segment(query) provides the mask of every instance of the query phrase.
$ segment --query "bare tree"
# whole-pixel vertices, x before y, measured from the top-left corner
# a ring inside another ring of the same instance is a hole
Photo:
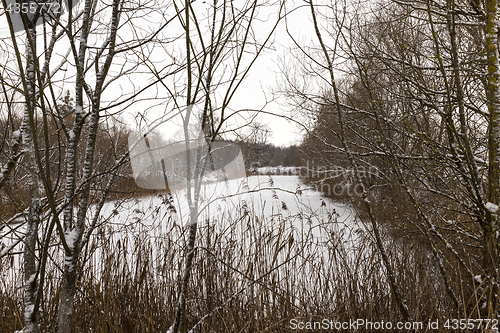
[[[194,148],[195,154],[187,153],[185,157],[187,171],[185,180],[188,203],[190,211],[183,272],[181,280],[175,317],[170,332],[186,331],[185,322],[186,300],[188,296],[188,288],[196,250],[196,239],[200,206],[200,190],[204,175],[213,163],[212,154],[222,150],[225,146],[217,142],[231,129],[230,122],[243,111],[231,109],[231,102],[236,92],[256,61],[269,45],[274,32],[282,16],[282,2],[269,2],[245,1],[237,4],[231,1],[217,1],[198,3],[186,1],[182,3],[174,3],[185,46],[182,50],[165,48],[168,54],[173,54],[184,66],[172,81],[163,79],[165,68],[157,65],[154,61],[149,61],[148,66],[159,82],[167,97],[165,102],[167,111],[160,119],[150,120],[149,132],[154,124],[164,122],[176,116],[179,118],[179,133],[187,151]],[[272,11],[273,19],[261,28],[265,31],[263,35],[257,34],[256,24],[262,24],[259,11]],[[192,123],[197,123],[194,132]],[[242,124],[231,125],[236,128]]]
[[[466,315],[480,312],[483,318],[496,318],[498,314],[498,245],[496,216],[498,199],[495,188],[498,182],[496,156],[498,147],[496,124],[498,59],[497,22],[497,2],[488,2],[484,4],[457,1],[429,2],[390,1],[377,3],[370,9],[357,4],[309,1],[308,5],[316,35],[315,43],[308,47],[296,42],[297,54],[301,54],[298,65],[324,80],[316,92],[305,92],[290,73],[286,73],[287,93],[313,106],[312,110],[316,119],[306,138],[306,144],[319,146],[318,152],[309,155],[331,166],[346,163],[353,169],[367,166],[377,171],[377,178],[364,179],[356,177],[355,182],[363,185],[366,190],[357,202],[371,223],[371,229],[384,266],[395,303],[404,319],[412,318],[412,313],[404,299],[413,292],[402,289],[395,263],[398,256],[391,255],[381,234],[389,227],[384,221],[394,219],[405,223],[407,232],[419,235],[419,241],[427,245],[444,294],[437,297],[443,305],[450,303],[449,311]],[[429,280],[436,274],[429,272]]]
[[[182,23],[186,39],[187,85],[185,89],[185,99],[188,106],[202,102],[202,133],[209,133],[206,139],[209,143],[214,141],[217,135],[221,134],[228,119],[236,114],[230,111],[230,103],[236,91],[256,60],[265,49],[277,26],[281,17],[281,3],[276,3],[277,9],[277,18],[263,39],[259,40],[251,32],[258,18],[257,14],[260,7],[264,7],[269,4],[261,4],[256,1],[248,1],[240,5],[227,1],[219,2],[215,1],[207,6],[208,11],[212,16],[212,22],[207,22],[209,28],[208,39],[203,38],[203,29],[195,11],[186,1],[186,8],[185,17]],[[178,300],[177,311],[171,331],[175,333],[184,325],[187,290],[196,249],[195,244],[198,225],[199,203],[199,186],[195,186],[192,191],[188,186],[187,192],[190,210],[189,232],[181,287]],[[222,99],[218,104],[214,94],[222,95]],[[191,167],[199,168],[200,161],[195,161]],[[191,31],[191,24],[195,26]],[[189,121],[189,114],[185,121]],[[250,53],[250,58],[245,54]]]
[[[10,38],[2,41],[6,49],[12,49],[13,60],[9,59],[4,67],[2,81],[9,114],[13,114],[12,101],[21,101],[24,105],[23,121],[19,131],[12,128],[12,137],[16,140],[0,177],[0,185],[4,185],[18,164],[26,171],[29,190],[29,203],[23,237],[25,286],[24,301],[24,332],[37,332],[38,314],[44,286],[44,276],[54,229],[58,232],[64,255],[62,266],[62,284],[59,302],[57,327],[59,332],[70,332],[81,254],[97,224],[98,217],[118,172],[128,158],[127,151],[117,152],[111,164],[103,164],[99,159],[99,129],[118,107],[122,109],[133,104],[136,97],[155,83],[151,82],[140,89],[132,88],[116,100],[108,101],[103,97],[118,79],[125,80],[138,69],[139,60],[129,61],[132,51],[152,41],[159,32],[170,22],[161,20],[148,33],[132,38],[119,37],[122,30],[125,35],[148,12],[158,16],[158,8],[152,1],[131,11],[135,3],[117,0],[109,4],[98,1],[88,0],[70,9],[66,15],[59,10],[56,17],[38,17],[46,12],[36,11],[25,14],[13,11],[5,0],[3,4],[10,30]],[[58,102],[67,86],[72,86],[75,96],[75,106],[70,106],[67,97],[64,105]],[[25,28],[17,33],[13,14],[21,15]],[[18,34],[25,34],[25,43],[21,42]],[[96,208],[90,217],[88,212],[91,205]],[[17,148],[22,137],[22,149]],[[11,70],[10,66],[15,66],[18,72]],[[101,188],[99,195],[94,191]],[[15,241],[9,249],[15,248]]]
[[[270,127],[257,121],[254,121],[246,128],[244,133],[239,135],[239,140],[243,154],[245,157],[245,165],[248,170],[255,167],[264,165],[265,161],[272,159],[268,155],[266,160],[265,152],[269,146],[269,139],[272,133]]]

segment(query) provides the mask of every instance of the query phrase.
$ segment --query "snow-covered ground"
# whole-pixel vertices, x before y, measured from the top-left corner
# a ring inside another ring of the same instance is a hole
[[[248,177],[215,183],[203,184],[200,192],[198,224],[201,238],[205,236],[208,225],[223,247],[224,242],[239,241],[242,248],[256,246],[255,230],[257,229],[278,244],[285,244],[286,240],[295,239],[293,251],[307,261],[307,265],[297,262],[293,263],[305,272],[316,269],[314,265],[320,263],[323,267],[330,265],[336,260],[338,266],[339,250],[344,261],[339,265],[348,265],[359,255],[365,228],[356,216],[354,209],[347,204],[337,203],[323,197],[321,193],[303,184],[297,176],[269,175],[257,175]],[[101,211],[98,228],[88,244],[111,244],[108,246],[94,247],[89,251],[85,250],[83,259],[91,270],[91,275],[97,279],[103,270],[103,256],[107,255],[107,250],[120,248],[120,241],[123,249],[127,248],[127,264],[133,265],[135,250],[138,241],[151,243],[152,258],[163,259],[166,242],[175,248],[175,253],[181,254],[186,240],[186,228],[190,220],[186,190],[178,190],[170,197],[165,194],[107,202]],[[4,272],[4,281],[20,280],[20,256],[16,256],[11,269]],[[283,262],[291,255],[284,252],[277,257],[271,253],[261,253],[272,262]],[[55,249],[51,256],[55,261],[62,260],[62,254]],[[94,216],[91,208],[88,216]],[[182,265],[178,265],[174,270],[180,269]],[[309,278],[306,272],[303,279]]]
[[[245,178],[233,179],[226,182],[217,182],[203,185],[200,191],[199,210],[199,223],[209,220],[213,223],[225,223],[221,216],[233,216],[244,210],[252,211],[260,217],[267,218],[277,215],[287,218],[299,217],[301,221],[306,221],[310,229],[319,228],[320,223],[335,220],[337,225],[351,229],[356,227],[359,223],[354,210],[348,205],[331,201],[312,188],[305,186],[300,180],[298,176],[269,176],[258,175]],[[101,213],[102,220],[110,220],[114,225],[121,224],[134,229],[133,224],[140,221],[142,225],[147,225],[162,229],[171,227],[166,223],[175,223],[181,225],[189,224],[190,218],[186,190],[172,192],[173,202],[169,202],[167,195],[159,195],[134,199],[124,203],[117,207],[115,202],[106,203]],[[303,225],[296,225],[295,228],[303,228]]]
[[[332,244],[341,244],[341,248],[348,250],[347,257],[354,257],[365,228],[356,216],[354,209],[348,205],[331,201],[315,190],[303,184],[297,176],[269,176],[257,175],[248,177],[203,185],[200,193],[198,225],[200,229],[210,225],[219,236],[243,241],[247,235],[248,226],[242,217],[252,213],[262,230],[269,233],[282,234],[286,237],[293,236],[297,242],[315,244],[308,249],[316,256],[323,252],[328,253],[326,260],[330,261]],[[122,238],[147,234],[150,240],[169,239],[178,244],[179,249],[185,241],[186,234],[185,230],[190,220],[186,190],[173,192],[171,201],[166,194],[133,199],[119,205],[113,202],[107,203],[101,213],[101,219],[114,230],[113,237],[115,242]]]

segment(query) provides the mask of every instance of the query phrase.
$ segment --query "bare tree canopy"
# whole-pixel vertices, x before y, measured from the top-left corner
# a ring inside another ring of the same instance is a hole
[[[500,221],[500,102],[499,1],[407,0],[341,1],[326,0],[286,1],[154,1],[119,0],[25,1],[3,0],[0,19],[6,28],[0,32],[0,269],[3,282],[0,287],[0,330],[30,332],[244,332],[345,329],[342,323],[355,322],[357,331],[374,331],[365,323],[405,323],[405,330],[492,330],[500,318]],[[238,96],[259,61],[286,48],[286,41],[275,39],[281,30],[291,42],[277,63],[278,82],[273,96],[292,112],[277,115],[302,128],[303,139],[296,147],[275,147],[271,142],[276,133],[271,130],[267,98],[261,110],[236,108]]]

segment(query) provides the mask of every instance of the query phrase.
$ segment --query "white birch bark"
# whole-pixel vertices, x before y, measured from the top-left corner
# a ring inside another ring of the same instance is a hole
[[[87,0],[85,4],[84,15],[84,25],[82,29],[78,59],[78,77],[76,89],[77,93],[76,100],[76,118],[73,133],[70,137],[69,150],[66,157],[68,170],[67,175],[66,201],[68,205],[64,213],[64,236],[66,243],[63,280],[58,312],[58,332],[63,333],[70,332],[72,314],[76,289],[77,267],[82,247],[81,241],[85,231],[85,224],[88,208],[88,203],[93,172],[97,133],[99,127],[100,111],[100,99],[106,77],[114,56],[114,51],[119,20],[119,10],[120,0],[113,0],[112,10],[111,25],[109,34],[108,53],[98,73],[92,96],[90,111],[89,132],[87,140],[82,173],[80,196],[76,220],[74,220],[73,211],[75,207],[73,199],[75,190],[77,163],[77,148],[84,119],[83,108],[84,72],[85,56],[90,28],[89,24],[93,1]],[[99,63],[99,59],[95,59],[95,63]]]
[[[29,210],[27,224],[27,228],[24,240],[24,315],[24,333],[33,333],[38,332],[38,313],[36,303],[38,286],[37,284],[38,276],[37,267],[36,244],[40,219],[40,196],[38,188],[39,184],[35,154],[34,140],[36,135],[36,129],[34,124],[35,110],[35,82],[36,78],[34,58],[36,57],[36,29],[33,26],[26,31],[27,35],[26,50],[27,57],[26,72],[25,106],[22,127],[22,136],[23,148],[25,155],[25,161],[28,174],[29,198]]]
[[[68,147],[66,153],[66,177],[65,200],[66,206],[63,213],[63,234],[61,236],[64,247],[65,257],[57,318],[57,326],[58,332],[70,332],[71,318],[76,288],[76,276],[77,258],[73,231],[74,225],[74,201],[78,155],[77,157],[77,151],[81,132],[84,124],[83,99],[84,70],[85,58],[89,33],[89,24],[92,6],[92,1],[86,0],[84,8],[82,26],[80,36],[79,52],[75,56],[77,71],[77,79],[75,88],[76,96],[76,110],[74,126],[68,138]]]

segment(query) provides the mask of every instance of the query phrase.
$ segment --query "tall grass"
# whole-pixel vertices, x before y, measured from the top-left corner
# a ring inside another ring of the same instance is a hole
[[[183,333],[196,326],[195,332],[290,332],[290,320],[319,321],[325,318],[334,321],[347,321],[361,318],[372,321],[396,321],[401,320],[387,284],[383,268],[367,227],[361,222],[344,223],[343,218],[332,213],[319,215],[305,211],[294,216],[275,197],[271,216],[244,202],[237,203],[235,210],[219,212],[215,217],[204,219],[200,226],[195,261],[187,297],[187,317],[183,326]],[[104,221],[89,243],[79,269],[78,291],[73,319],[73,332],[166,332],[172,323],[180,285],[186,233],[187,228],[177,222],[172,211],[165,208],[169,200],[162,196],[163,208],[151,211],[138,210],[125,221]],[[433,262],[422,242],[404,243],[386,235],[387,242],[400,285],[413,319],[425,322],[438,318],[463,318],[470,315],[467,311],[456,313],[448,302]],[[2,280],[0,295],[0,332],[11,332],[21,329],[22,276],[18,270],[19,254],[13,254],[0,260]],[[50,255],[41,310],[40,332],[55,332],[62,255],[55,246]]]

